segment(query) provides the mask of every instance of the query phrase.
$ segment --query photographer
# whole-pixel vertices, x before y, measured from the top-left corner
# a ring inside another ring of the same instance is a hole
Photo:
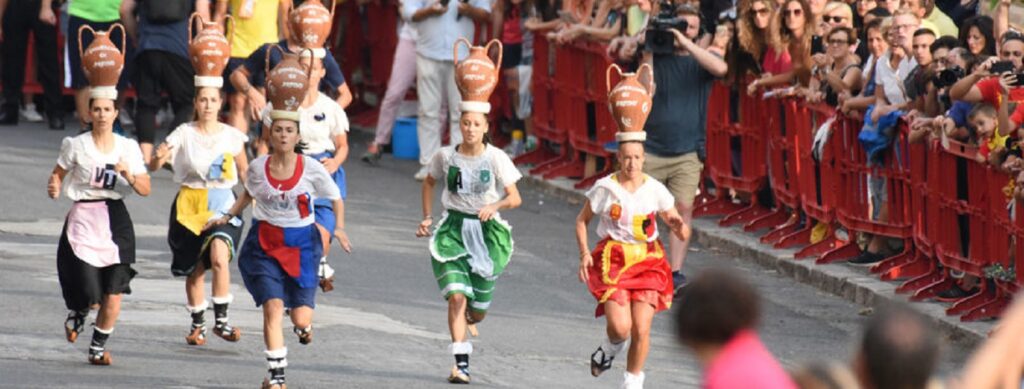
[[[956,83],[950,90],[950,97],[954,100],[959,100],[974,103],[984,102],[990,104],[998,109],[1005,96],[1000,96],[1008,93],[1007,87],[1011,87],[1015,91],[1020,89],[1021,83],[1019,78],[1024,78],[1021,53],[1024,52],[1024,36],[1014,31],[1009,31],[1002,37],[998,59],[991,58],[978,66],[976,70]],[[1024,104],[1019,104],[1012,114],[1007,118],[1000,118],[999,132],[1002,136],[1010,134],[1024,123]]]
[[[712,81],[727,74],[728,66],[723,59],[695,43],[700,31],[700,16],[696,9],[686,5],[676,6],[674,15],[668,11],[670,4],[663,4],[656,18],[652,18],[644,38],[643,61],[652,65],[656,89],[653,98],[651,112],[644,129],[647,133],[645,173],[665,184],[674,197],[677,209],[686,223],[690,223],[695,195],[701,176],[705,150],[705,119]],[[681,272],[689,243],[672,237],[669,255],[674,284],[678,288],[686,281]]]

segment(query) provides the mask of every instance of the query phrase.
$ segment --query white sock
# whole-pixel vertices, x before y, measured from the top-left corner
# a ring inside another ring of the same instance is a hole
[[[101,329],[100,327],[96,326],[94,327],[96,331],[103,334],[109,335],[113,332],[114,328],[115,327],[112,327],[108,329]]]
[[[635,375],[630,373],[628,371],[624,373],[624,380],[621,389],[642,389],[645,378],[645,373],[641,372]]]
[[[468,342],[454,342],[449,345],[449,350],[453,355],[464,354],[472,354],[473,350],[472,343]]]
[[[196,306],[191,306],[186,304],[186,306],[187,310],[191,313],[196,313],[204,311],[209,307],[209,305],[208,301],[204,300],[203,301],[203,302]],[[216,301],[216,298],[213,299]]]
[[[626,341],[623,341],[616,344],[611,342],[611,340],[606,338],[602,344],[601,347],[605,352],[607,358],[613,358],[626,346]]]
[[[282,368],[287,367],[287,350],[286,346],[276,350],[265,350],[266,357],[268,361],[268,365],[270,369]]]
[[[212,297],[212,300],[214,304],[229,304],[233,302],[233,295],[229,293],[227,296],[218,297],[216,296]]]

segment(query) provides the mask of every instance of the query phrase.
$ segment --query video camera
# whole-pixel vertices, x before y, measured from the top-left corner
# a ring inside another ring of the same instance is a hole
[[[645,50],[657,55],[673,54],[675,51],[675,36],[670,30],[675,29],[684,34],[688,28],[688,22],[676,15],[676,7],[670,1],[662,0],[660,3],[660,11],[655,17],[650,19],[645,36]]]
[[[964,77],[965,77],[966,73],[964,69],[958,66],[945,69],[934,75],[932,82],[936,88],[943,88],[951,86]]]

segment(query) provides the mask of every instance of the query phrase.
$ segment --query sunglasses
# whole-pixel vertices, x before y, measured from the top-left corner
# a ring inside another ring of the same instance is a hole
[[[827,42],[831,45],[847,45],[851,43],[848,40],[832,39]]]
[[[761,16],[766,15],[770,13],[770,10],[767,8],[761,8],[759,9],[751,9],[751,12],[756,15]]]
[[[825,23],[840,23],[846,19],[845,17],[841,16],[823,16],[822,19]]]
[[[788,9],[783,11],[783,16],[800,16],[803,14],[803,10],[798,8],[799,9]]]

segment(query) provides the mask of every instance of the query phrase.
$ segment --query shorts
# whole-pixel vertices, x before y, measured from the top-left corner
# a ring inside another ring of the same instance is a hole
[[[230,95],[238,92],[235,88],[233,84],[230,80],[230,75],[238,68],[242,66],[245,62],[247,58],[240,58],[230,57],[224,72],[223,76],[225,80],[223,88],[226,94]]]
[[[433,259],[431,261],[435,277],[443,296],[447,300],[452,294],[462,294],[470,301],[469,308],[478,312],[486,312],[490,306],[496,281],[487,279],[473,272],[471,267],[467,260],[465,258],[443,263]]]
[[[522,44],[509,44],[503,46],[501,69],[503,70],[515,68],[522,64],[523,60],[523,55]]]
[[[70,72],[70,82],[69,87],[76,90],[88,87],[89,83],[82,69],[82,64],[79,51],[78,32],[82,26],[88,26],[97,31],[107,31],[118,21],[106,22],[94,22],[71,15],[68,19],[68,29],[70,34],[67,38],[66,52],[67,68],[66,72]],[[121,74],[118,84],[118,90],[125,90],[132,75],[132,56],[129,48],[123,46],[120,31],[110,35],[111,40],[119,49],[123,47],[126,51],[125,66]],[[94,36],[87,32],[83,32],[82,37],[83,51],[92,43]]]
[[[647,174],[665,185],[676,201],[688,207],[692,207],[700,181],[704,165],[700,160],[696,152],[691,152],[680,156],[662,157],[647,153],[643,171]]]

